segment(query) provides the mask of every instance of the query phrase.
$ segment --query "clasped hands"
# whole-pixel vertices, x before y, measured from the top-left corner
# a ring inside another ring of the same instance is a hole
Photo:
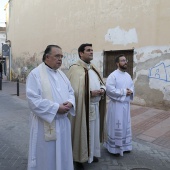
[[[66,102],[62,104],[60,104],[58,111],[58,113],[63,114],[67,113],[73,106],[72,103],[71,103],[67,101],[68,102]]]
[[[105,90],[103,89],[98,90],[90,91],[91,95],[91,97],[103,96],[105,94]]]
[[[127,94],[127,96],[132,94],[133,92],[129,89],[127,88],[126,96]]]

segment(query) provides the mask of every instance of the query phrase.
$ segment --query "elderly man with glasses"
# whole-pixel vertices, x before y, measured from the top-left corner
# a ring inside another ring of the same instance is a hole
[[[32,70],[28,76],[26,86],[26,93],[28,102],[31,112],[31,123],[30,138],[29,149],[28,166],[28,170],[73,170],[73,159],[72,155],[71,134],[71,129],[70,122],[67,116],[69,113],[74,116],[75,104],[74,90],[72,88],[70,82],[64,73],[59,69],[62,63],[63,54],[60,46],[54,45],[48,45],[44,52],[43,58],[43,62],[39,66]]]

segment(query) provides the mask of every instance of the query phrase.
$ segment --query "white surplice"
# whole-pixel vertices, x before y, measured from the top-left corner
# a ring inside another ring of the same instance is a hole
[[[92,97],[90,100],[90,155],[88,160],[88,164],[89,163],[93,162],[93,157],[99,157],[101,156],[100,149],[100,121],[99,116],[100,118],[99,107],[99,102],[101,99],[100,95],[99,97]],[[105,86],[101,85],[98,75],[91,69],[88,70],[89,75],[90,87],[90,91],[102,89],[100,88],[106,89]]]
[[[115,154],[119,153],[122,157],[124,151],[131,151],[132,149],[132,136],[131,127],[130,106],[130,100],[134,100],[133,99],[134,91],[134,85],[130,75],[126,72],[123,72],[118,69],[117,69],[108,76],[106,83],[106,93],[110,100],[108,104],[107,115],[107,119],[106,117],[107,123],[107,134],[108,138],[106,142],[104,143],[104,147],[111,153]],[[131,90],[133,92],[130,96],[126,96],[126,94],[127,88]]]
[[[63,114],[58,114],[59,105],[67,101],[71,102],[73,104],[73,108],[70,109],[70,114],[74,115],[75,102],[74,93],[69,81],[66,76],[62,72],[58,70],[54,70],[45,65],[45,68],[48,76],[48,80],[51,87],[48,92],[52,94],[53,101],[49,100],[50,99],[43,98],[42,85],[42,79],[40,75],[39,66],[33,70],[32,70],[27,79],[26,90],[27,99],[32,113],[31,114],[30,121],[31,125],[29,149],[28,166],[28,170],[73,170],[72,146],[71,143],[71,131],[70,122],[66,115],[69,113]],[[50,123],[54,120],[56,125],[55,129],[56,133],[56,140],[50,141],[45,141],[44,132],[44,121]]]

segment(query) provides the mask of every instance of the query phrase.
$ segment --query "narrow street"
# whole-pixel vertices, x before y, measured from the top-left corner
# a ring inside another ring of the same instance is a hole
[[[127,170],[136,169],[140,170],[144,169],[157,170],[170,170],[170,124],[169,126],[170,119],[170,112],[168,111],[151,108],[132,105],[131,110],[132,123],[133,141],[133,150],[130,154],[126,154],[122,157],[115,157],[107,152],[107,150],[102,147],[102,156],[99,160],[99,163],[95,163],[89,164],[85,163],[85,170]],[[29,141],[29,111],[26,99],[25,98],[25,84],[20,84],[20,95],[18,98],[16,95],[16,82],[3,82],[2,87],[2,91],[0,91],[0,154],[0,170],[26,170],[27,168],[28,145]]]

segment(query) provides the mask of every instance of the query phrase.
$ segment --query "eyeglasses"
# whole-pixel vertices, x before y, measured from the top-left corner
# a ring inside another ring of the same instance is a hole
[[[128,63],[128,60],[120,60],[120,62],[124,63]]]

